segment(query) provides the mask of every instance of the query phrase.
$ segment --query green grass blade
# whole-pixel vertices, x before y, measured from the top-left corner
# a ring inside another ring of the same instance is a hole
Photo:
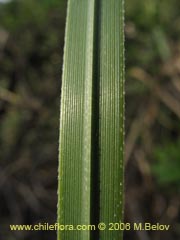
[[[91,157],[91,135],[92,93],[93,59],[94,20],[94,1],[86,1],[82,0],[74,1],[70,0],[68,6],[65,43],[64,61],[62,89],[60,127],[60,158],[59,181],[59,197],[58,218],[58,222],[62,224],[89,224],[90,220],[90,191]],[[66,231],[68,232],[59,232],[58,239],[89,239],[89,232],[84,231],[74,232]]]
[[[67,16],[65,42],[64,59],[62,83],[61,105],[60,128],[59,161],[58,213],[58,222],[61,224],[71,224],[73,225],[82,224],[86,225],[101,222],[109,223],[122,221],[123,181],[123,166],[124,100],[124,46],[123,23],[123,0],[102,0],[98,1],[92,0],[69,0]],[[98,231],[97,229],[96,233],[88,231],[58,231],[58,240],[86,240],[90,239],[99,240],[110,240],[108,239],[120,240],[122,235],[120,231]]]
[[[123,46],[124,42],[123,29],[123,2],[120,0],[103,0],[101,3],[101,10],[100,14],[101,18],[100,25],[100,90],[100,126],[99,130],[100,138],[100,151],[101,149],[100,159],[100,222],[104,222],[108,225],[109,222],[117,223],[122,221],[123,216],[122,212],[123,206],[123,152],[124,114],[124,53]],[[121,231],[109,231],[107,230],[100,232],[100,239],[106,240],[113,239],[120,239]]]

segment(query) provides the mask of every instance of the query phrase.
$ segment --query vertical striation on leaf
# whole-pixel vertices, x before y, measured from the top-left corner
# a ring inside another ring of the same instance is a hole
[[[69,0],[68,5],[65,40],[64,57],[62,84],[60,126],[59,159],[58,216],[58,223],[63,224],[82,225],[96,224],[100,222],[108,223],[122,221],[123,217],[123,158],[124,136],[124,37],[123,0]],[[94,232],[88,231],[58,231],[58,240],[110,240],[108,239],[118,240],[122,239],[122,233],[119,231],[99,231]]]

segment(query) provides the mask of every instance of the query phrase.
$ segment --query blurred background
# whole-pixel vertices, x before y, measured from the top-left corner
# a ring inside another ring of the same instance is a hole
[[[0,0],[0,7],[0,239],[17,240],[29,240],[36,239],[51,240],[56,239],[56,232],[9,232],[9,224],[35,224],[41,222],[56,223],[58,147],[60,91],[66,9],[66,0],[24,0],[4,1]],[[124,240],[176,240],[180,239],[180,83],[180,0],[126,0],[126,23],[125,27],[126,45],[126,165],[125,176],[126,184],[125,207],[125,222],[146,222],[168,224],[172,225],[169,232],[159,231],[150,232],[140,231],[127,231],[124,235]]]

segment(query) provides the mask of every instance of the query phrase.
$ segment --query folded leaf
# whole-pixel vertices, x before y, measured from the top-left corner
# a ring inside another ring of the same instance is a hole
[[[69,0],[68,6],[66,27],[61,102],[60,129],[59,156],[59,176],[58,199],[58,223],[62,224],[81,225],[96,224],[96,231],[58,231],[58,240],[111,240],[118,240],[122,239],[122,231],[108,231],[109,223],[122,221],[123,217],[123,161],[124,131],[124,43],[123,20],[123,0],[75,0]],[[103,231],[98,230],[98,223],[104,222],[108,227]]]

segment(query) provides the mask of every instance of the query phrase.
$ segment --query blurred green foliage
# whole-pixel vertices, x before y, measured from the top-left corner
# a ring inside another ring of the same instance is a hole
[[[65,1],[63,0],[50,0],[52,1],[46,0],[37,0],[39,1],[32,0],[28,1],[22,0],[14,0],[7,4],[0,5],[1,9],[0,14],[1,24],[9,30],[15,32],[23,28],[27,28],[33,25],[38,29],[39,28],[43,28],[48,23],[49,19],[49,15],[55,12],[56,9],[56,13],[59,17],[59,11],[57,10],[64,9],[65,7]],[[62,17],[63,17],[64,14],[60,16]]]
[[[32,239],[36,238],[49,239],[55,239],[55,232],[48,233],[26,233],[10,232],[8,228],[8,224],[17,223],[56,222],[57,182],[57,170],[59,123],[59,111],[61,76],[62,62],[64,39],[64,32],[66,9],[66,1],[58,0],[26,0],[16,0],[5,4],[0,4],[0,150],[0,177],[1,181],[0,192],[0,200],[1,204],[0,209],[1,215],[0,222],[2,230],[0,233],[0,238],[17,239]]]
[[[155,62],[163,60],[167,60],[168,57],[170,57],[170,39],[179,40],[178,32],[180,27],[180,19],[179,14],[180,2],[176,0],[172,0],[170,5],[169,0],[164,0],[160,1],[154,0],[149,0],[145,1],[139,0],[129,1],[131,0],[126,0],[126,19],[127,21],[126,26],[130,28],[129,33],[130,38],[126,42],[126,54],[127,60],[131,64],[135,63],[151,71],[156,73],[159,71],[158,64],[155,66]],[[129,27],[129,22],[131,24]],[[151,66],[151,68],[148,67]]]
[[[173,143],[169,142],[161,146],[156,148],[154,154],[155,161],[153,166],[153,170],[156,177],[160,185],[165,186],[170,185],[175,191],[180,190],[179,186],[180,178],[180,140],[176,141],[178,142]]]
[[[145,80],[148,82],[153,80],[154,87],[157,83],[164,90],[169,93],[178,100],[176,104],[180,104],[179,93],[178,91],[174,90],[171,84],[174,77],[179,75],[179,70],[175,69],[177,55],[179,54],[180,38],[180,14],[179,16],[180,1],[174,0],[171,1],[167,0],[149,0],[145,1],[135,0],[134,1],[126,0],[126,50],[127,88],[127,99],[126,112],[127,116],[126,120],[128,126],[131,117],[137,113],[137,106],[142,106],[153,99],[157,100],[156,106],[158,106],[158,101],[155,97],[154,90],[147,87],[140,82],[135,81],[130,72],[133,67],[135,66],[142,69],[152,77]],[[151,131],[151,139],[154,143],[150,152],[150,158],[153,161],[152,172],[160,186],[164,186],[168,189],[171,184],[175,184],[174,191],[176,191],[180,181],[180,153],[179,149],[180,145],[179,136],[180,133],[179,118],[172,114],[171,109],[160,103],[157,121],[154,127]],[[177,84],[180,84],[180,80],[177,80]]]

